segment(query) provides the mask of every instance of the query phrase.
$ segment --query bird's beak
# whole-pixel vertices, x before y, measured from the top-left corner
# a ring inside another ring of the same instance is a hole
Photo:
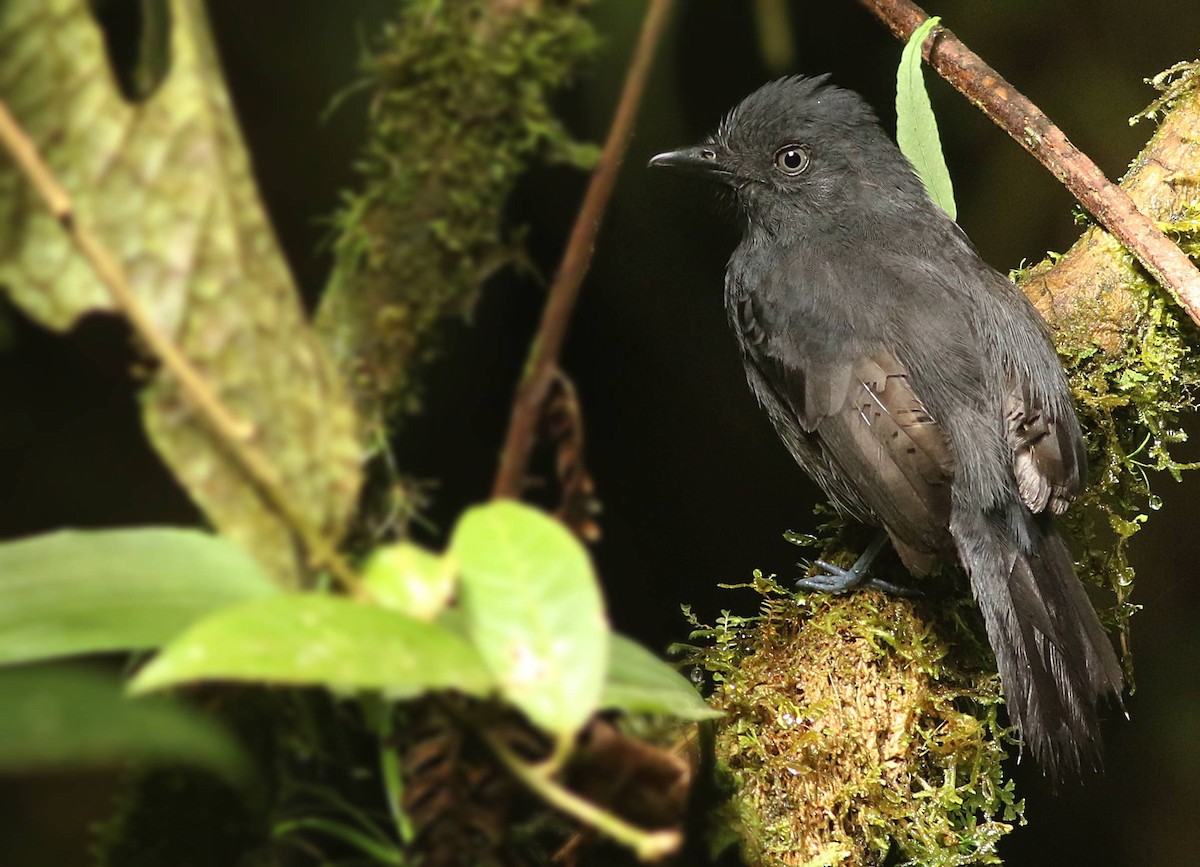
[[[729,167],[721,160],[721,154],[716,146],[708,144],[682,148],[658,154],[649,161],[649,166],[654,167],[661,166],[678,168],[703,173],[711,176],[730,175]]]

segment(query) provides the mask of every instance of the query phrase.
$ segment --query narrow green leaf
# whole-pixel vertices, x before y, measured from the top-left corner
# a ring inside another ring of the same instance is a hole
[[[212,611],[243,600],[275,594],[278,588],[248,554],[224,538],[197,531],[163,527],[102,531],[63,531],[0,544],[0,664],[81,654],[156,647]]]
[[[716,718],[722,715],[703,700],[693,685],[676,670],[636,642],[618,634],[613,634],[609,671],[601,702],[602,708],[667,716],[685,720],[700,720]]]
[[[930,196],[953,220],[957,217],[951,181],[942,150],[936,121],[925,86],[923,76],[921,47],[931,31],[941,20],[938,16],[927,18],[913,33],[903,50],[897,77],[897,142],[901,150],[912,164]]]
[[[409,697],[428,690],[455,689],[474,695],[488,695],[494,684],[477,653],[466,640],[437,625],[422,622],[385,608],[320,594],[292,594],[257,600],[216,612],[168,644],[134,679],[130,691],[140,693],[188,682],[206,680],[247,681],[325,687],[336,690],[377,689],[396,696]]]
[[[0,670],[0,771],[19,772],[66,766],[105,766],[124,760],[184,762],[209,769],[233,782],[243,781],[247,773],[244,758],[231,737],[214,721],[189,708],[161,698],[136,699],[124,698],[118,679],[89,671],[59,668],[23,667]]]
[[[363,585],[375,601],[384,606],[423,621],[435,620],[448,606],[455,588],[455,573],[449,558],[436,555],[412,543],[403,542],[378,548],[366,562],[362,572]]]
[[[457,524],[450,546],[459,566],[461,603],[468,632],[506,696],[542,728],[562,735],[573,733],[598,707],[608,662],[610,631],[588,553],[563,525],[539,511],[513,502],[498,502],[469,510]]]

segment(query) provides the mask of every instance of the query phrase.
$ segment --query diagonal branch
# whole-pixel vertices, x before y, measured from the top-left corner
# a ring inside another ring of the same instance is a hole
[[[78,220],[71,198],[56,179],[31,140],[4,102],[0,100],[0,142],[42,199],[47,209],[58,222],[108,291],[117,309],[123,314],[151,352],[175,379],[197,413],[213,434],[228,450],[247,477],[301,539],[315,564],[328,568],[345,589],[355,595],[362,594],[358,579],[330,541],[295,507],[274,466],[250,441],[255,432],[253,426],[237,418],[223,403],[210,384],[166,334],[162,332],[129,286],[120,264],[85,224]]]
[[[1182,250],[1161,231],[1153,220],[1142,213],[1122,189],[1106,179],[1100,169],[1070,142],[1062,131],[1040,110],[948,30],[936,26],[922,48],[929,65],[1043,164],[1107,230],[1116,236],[1158,282],[1169,290],[1195,323],[1200,324],[1200,273]],[[909,0],[858,0],[904,41],[929,16]]]
[[[673,0],[650,0],[642,29],[603,151],[595,168],[557,273],[551,287],[522,381],[518,387],[499,467],[493,488],[493,497],[516,497],[520,495],[538,423],[547,396],[556,376],[557,364],[580,287],[589,267],[600,224],[622,163],[653,58],[666,24]]]

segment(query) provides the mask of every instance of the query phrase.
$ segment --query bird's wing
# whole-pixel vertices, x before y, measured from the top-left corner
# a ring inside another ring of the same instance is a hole
[[[905,369],[893,355],[880,351],[848,361],[813,365],[805,375],[805,413],[834,461],[852,478],[861,479],[860,493],[896,539],[924,551],[940,548],[950,519],[950,486],[956,462],[946,431],[930,414],[910,384]]]
[[[1061,418],[1030,386],[1029,378],[1010,372],[1004,403],[1005,434],[1013,456],[1013,469],[1021,499],[1032,512],[1041,512],[1048,508],[1055,514],[1063,513],[1082,485],[1084,457],[1081,435],[1073,414]]]
[[[889,531],[895,540],[925,553],[943,548],[950,516],[950,493],[956,460],[946,430],[931,416],[911,385],[904,367],[892,354],[877,350],[851,359],[817,362],[780,357],[761,344],[751,347],[755,363],[779,402],[786,406],[804,431],[813,436],[842,481],[849,480],[857,499],[861,500]]]
[[[989,318],[986,331],[1007,337],[1000,345],[1000,366],[1005,386],[1002,399],[1004,434],[1012,455],[1012,468],[1021,500],[1034,514],[1046,511],[1061,515],[1080,490],[1086,474],[1086,451],[1061,363],[1045,321],[1014,283],[981,264],[971,276],[988,292],[976,299],[976,311]]]

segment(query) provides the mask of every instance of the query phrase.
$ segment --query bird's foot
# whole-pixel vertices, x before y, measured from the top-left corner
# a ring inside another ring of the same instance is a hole
[[[872,589],[899,596],[914,596],[919,595],[915,589],[870,576],[869,571],[871,565],[886,543],[888,536],[881,532],[850,568],[846,569],[822,560],[816,561],[816,565],[822,569],[824,573],[801,578],[796,583],[796,587],[801,590],[839,594],[861,589]]]

